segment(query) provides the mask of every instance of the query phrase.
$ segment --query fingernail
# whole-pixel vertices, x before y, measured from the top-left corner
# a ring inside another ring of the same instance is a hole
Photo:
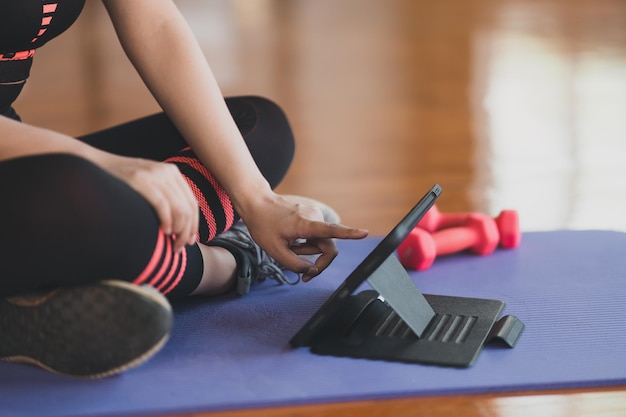
[[[303,282],[307,282],[320,273],[316,267],[311,267],[304,273],[302,278]]]

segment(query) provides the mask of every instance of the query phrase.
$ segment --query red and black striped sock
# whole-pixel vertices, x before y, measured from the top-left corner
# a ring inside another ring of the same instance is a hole
[[[180,295],[187,295],[196,288],[200,281],[202,274],[202,257],[197,245],[188,245],[181,251],[176,254],[173,250],[173,238],[166,235],[160,228],[159,230],[156,244],[151,258],[145,268],[133,282],[138,285],[146,284],[155,288],[165,295],[176,298]],[[190,261],[192,257],[193,262]]]

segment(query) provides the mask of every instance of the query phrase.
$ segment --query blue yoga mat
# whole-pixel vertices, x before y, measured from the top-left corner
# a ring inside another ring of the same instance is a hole
[[[379,242],[377,238],[340,242],[340,255],[325,273],[311,282],[293,287],[276,285],[273,281],[261,284],[244,298],[226,297],[212,300],[194,299],[176,306],[175,329],[166,347],[146,364],[119,376],[102,380],[84,381],[53,375],[32,366],[0,362],[0,416],[140,416],[379,398],[617,385],[626,383],[626,234],[606,231],[557,231],[526,233],[518,249],[505,250],[483,257],[461,254],[439,258],[428,271],[410,273],[422,293],[499,299],[508,303],[504,313],[518,316],[527,326],[515,349],[487,346],[472,368],[461,369],[313,355],[306,348],[290,349],[288,340],[360,261]]]

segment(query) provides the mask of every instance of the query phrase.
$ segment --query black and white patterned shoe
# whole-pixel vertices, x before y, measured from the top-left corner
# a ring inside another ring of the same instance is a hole
[[[238,295],[244,295],[248,293],[253,283],[262,281],[268,278],[271,278],[282,284],[296,285],[300,280],[300,276],[293,280],[289,280],[276,260],[269,256],[252,238],[246,225],[241,220],[235,224],[227,231],[222,233],[210,242],[209,245],[222,247],[232,253],[236,260],[237,264],[236,291]]]
[[[58,374],[86,378],[100,378],[117,374],[143,363],[155,354],[167,341],[173,322],[172,310],[167,300],[154,288],[147,286],[138,286],[124,281],[102,281],[90,285],[59,288],[48,292],[0,299],[0,359],[7,361],[31,363]]]
[[[222,233],[212,240],[208,245],[223,247],[232,253],[237,262],[236,292],[240,295],[246,295],[254,283],[270,278],[281,284],[295,285],[301,281],[298,274],[295,279],[289,279],[283,271],[283,267],[263,250],[252,238],[247,227],[243,222],[239,221],[227,231]],[[329,206],[314,199],[293,195],[285,195],[284,197],[293,202],[318,207],[322,213],[324,221],[328,223],[340,223],[339,214]]]

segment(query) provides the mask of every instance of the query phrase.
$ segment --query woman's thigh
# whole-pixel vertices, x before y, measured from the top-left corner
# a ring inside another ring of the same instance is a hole
[[[63,154],[47,154],[14,159],[0,163],[0,262],[0,295],[5,295],[42,289],[54,286],[79,284],[104,279],[132,280],[139,274],[152,254],[158,233],[158,218],[146,200],[124,183],[88,161],[75,156]]]

